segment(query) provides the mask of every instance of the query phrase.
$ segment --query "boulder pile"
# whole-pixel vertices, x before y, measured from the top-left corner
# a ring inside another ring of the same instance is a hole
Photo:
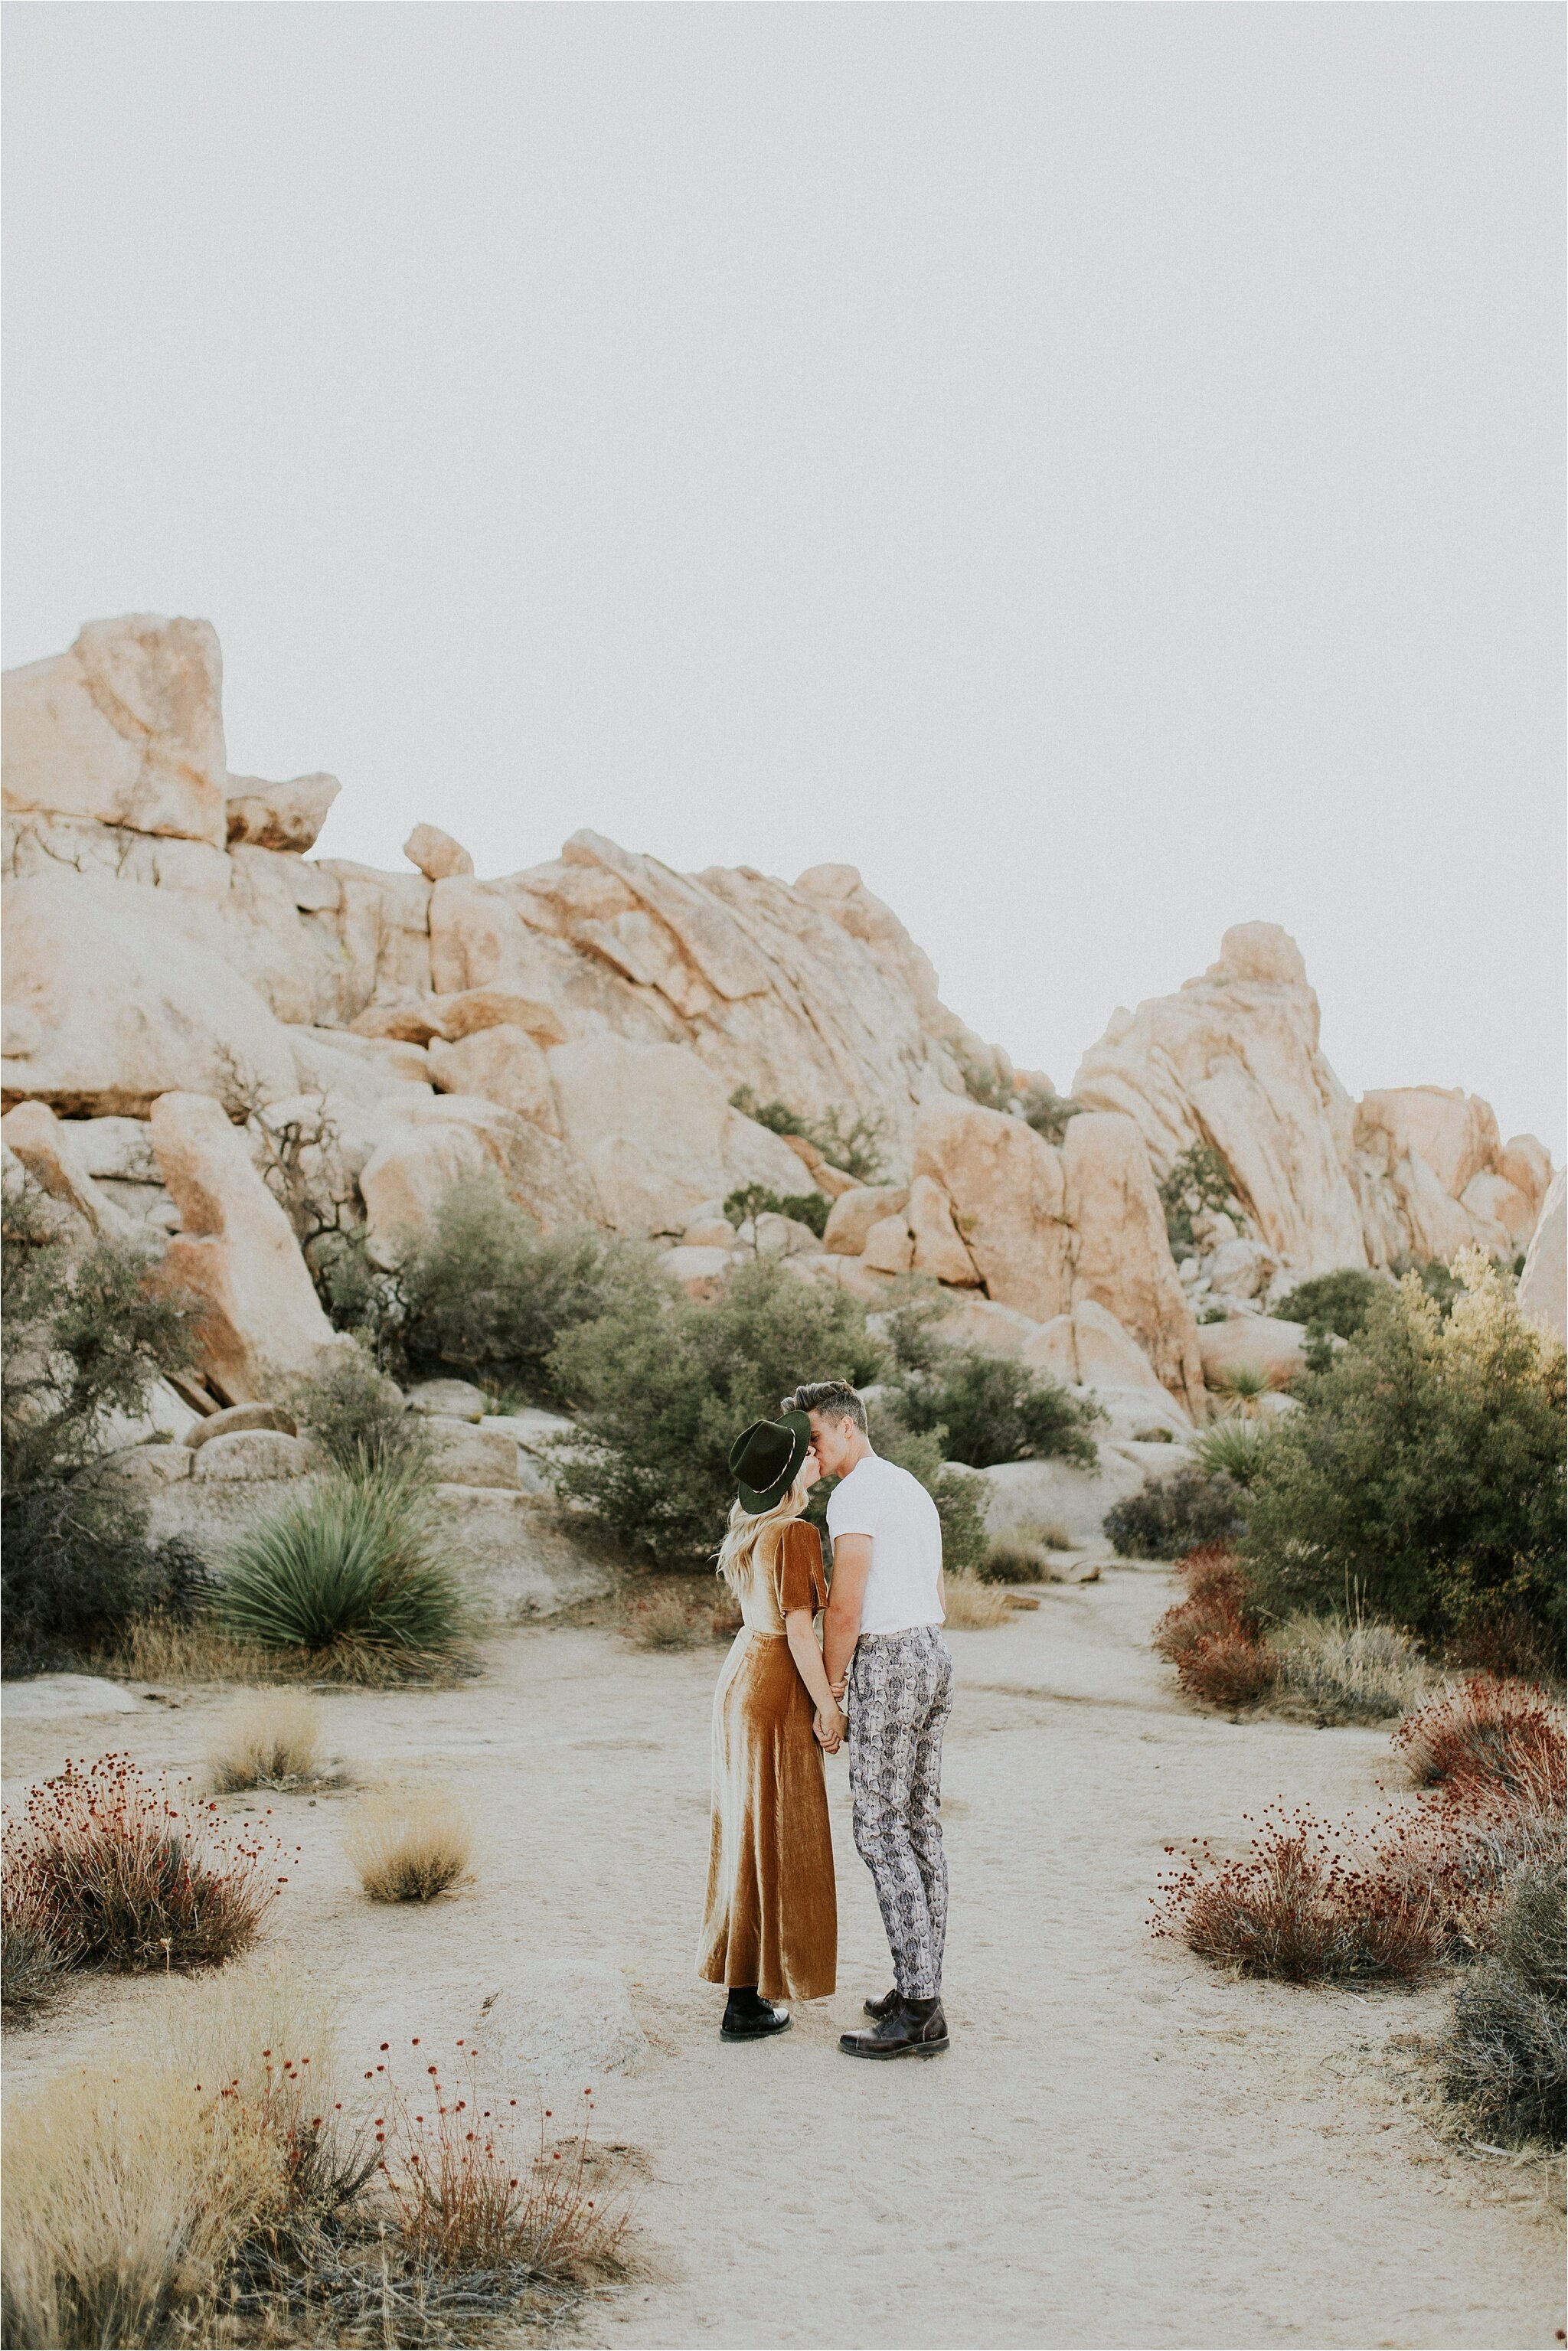
[[[1020,1116],[1040,1087],[942,1006],[931,963],[851,866],[815,865],[789,884],[745,866],[686,875],[583,829],[548,863],[486,880],[462,845],[431,823],[415,827],[401,874],[310,854],[339,786],[321,773],[278,784],[227,772],[217,638],[206,622],[142,615],[87,624],[69,651],[7,678],[4,758],[5,920],[4,1126],[8,1152],[97,1229],[137,1229],[168,1249],[172,1271],[209,1301],[208,1405],[263,1401],[263,1370],[307,1370],[331,1341],[295,1234],[261,1171],[280,1148],[325,1220],[361,1224],[372,1261],[392,1268],[455,1177],[489,1169],[542,1228],[586,1220],[663,1245],[668,1275],[700,1298],[750,1249],[875,1303],[904,1270],[932,1275],[955,1302],[954,1330],[1094,1391],[1129,1440],[1203,1417],[1207,1366],[1267,1354],[1258,1342],[1212,1343],[1217,1322],[1253,1321],[1303,1275],[1485,1248],[1511,1262],[1531,1244],[1552,1172],[1534,1137],[1502,1139],[1485,1102],[1432,1087],[1382,1091],[1353,1103],[1320,1050],[1317,1003],[1293,941],[1264,922],[1228,931],[1218,964],[1176,994],[1117,1014],[1080,1069],[1055,1141]],[[515,1510],[509,1477],[478,1474],[499,1448],[453,1437],[475,1510]],[[856,1123],[876,1137],[884,1181],[862,1180],[833,1156]],[[1173,1254],[1167,1216],[1195,1153],[1210,1173]],[[758,1211],[735,1229],[725,1204],[752,1186]],[[810,1221],[776,1206],[818,1194]]]

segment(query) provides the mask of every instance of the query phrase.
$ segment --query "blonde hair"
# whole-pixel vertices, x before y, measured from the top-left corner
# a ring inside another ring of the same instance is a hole
[[[779,1502],[768,1510],[756,1514],[745,1511],[738,1500],[732,1504],[728,1526],[716,1555],[716,1573],[723,1577],[737,1599],[749,1578],[758,1551],[766,1541],[775,1547],[784,1526],[803,1512],[812,1489],[802,1465],[791,1486]]]

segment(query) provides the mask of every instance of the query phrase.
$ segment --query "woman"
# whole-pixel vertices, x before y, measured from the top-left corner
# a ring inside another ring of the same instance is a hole
[[[836,1980],[836,1888],[823,1767],[812,1716],[824,1746],[835,1752],[848,1727],[830,1688],[814,1625],[826,1597],[820,1537],[800,1517],[819,1475],[808,1417],[792,1410],[780,1422],[758,1421],[738,1437],[728,1459],[739,1489],[717,1564],[741,1606],[743,1625],[719,1677],[713,1714],[713,1820],[706,1909],[698,1951],[698,1975],[728,1989],[721,2038],[752,2042],[788,2029],[789,2012],[772,2004],[781,1997],[810,2001],[832,1994]]]

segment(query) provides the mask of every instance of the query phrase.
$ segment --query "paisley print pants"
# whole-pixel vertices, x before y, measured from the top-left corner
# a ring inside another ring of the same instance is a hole
[[[907,1998],[935,1998],[940,1991],[947,1900],[947,1880],[939,1813],[942,1740],[952,1701],[953,1661],[937,1625],[894,1635],[863,1638],[855,1650],[847,1693],[853,1833],[856,1847],[872,1874],[894,1960],[897,1990]]]

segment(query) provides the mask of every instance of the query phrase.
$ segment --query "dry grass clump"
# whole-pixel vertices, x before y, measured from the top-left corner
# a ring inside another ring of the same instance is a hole
[[[8,2024],[32,2022],[51,2003],[68,1970],[68,1960],[51,1933],[47,1918],[39,1913],[26,1889],[13,1887],[8,1871],[0,1905],[0,2010]]]
[[[1450,2024],[1438,2055],[1445,2093],[1475,2134],[1495,2143],[1563,2145],[1568,2082],[1568,2035],[1565,2032],[1564,1877],[1560,1857],[1527,1864],[1513,1873],[1495,1918],[1491,1948],[1456,1991]]]
[[[1007,1622],[1013,1613],[1006,1588],[968,1574],[949,1573],[945,1577],[946,1623],[949,1629],[989,1629]]]
[[[1481,1790],[1508,1796],[1532,1812],[1563,1813],[1565,1797],[1565,1752],[1563,1712],[1531,1684],[1477,1674],[1409,1716],[1394,1733],[1393,1749],[1416,1787],[1445,1786],[1458,1796]]]
[[[205,1611],[177,1618],[163,1611],[152,1611],[132,1620],[104,1661],[106,1670],[126,1680],[182,1685],[229,1682],[263,1686],[284,1678],[287,1668],[256,1645],[237,1639],[222,1629]]]
[[[318,1761],[321,1734],[319,1708],[304,1693],[280,1692],[239,1702],[217,1729],[208,1751],[215,1792],[224,1794],[260,1788],[285,1792],[318,1782],[320,1777]]]
[[[1473,1905],[1475,1887],[1465,1856],[1426,1835],[1427,1821],[1412,1814],[1361,1830],[1321,1821],[1305,1806],[1290,1813],[1272,1806],[1258,1821],[1249,1851],[1239,1858],[1218,1859],[1205,1843],[1162,1879],[1153,1928],[1157,1936],[1183,1941],[1198,1955],[1235,1972],[1297,1984],[1418,1980],[1463,1936],[1462,1919]]]
[[[1005,1535],[992,1539],[976,1572],[984,1582],[1000,1584],[1037,1584],[1053,1581],[1051,1553],[1071,1552],[1075,1548],[1069,1533],[1058,1523],[1022,1520]]]
[[[654,1590],[626,1604],[621,1627],[625,1637],[633,1646],[651,1652],[672,1652],[693,1649],[714,1638],[733,1634],[740,1625],[738,1610],[722,1608],[681,1588],[672,1587]]]
[[[1271,1693],[1278,1672],[1278,1660],[1262,1635],[1260,1621],[1250,1605],[1234,1554],[1223,1544],[1207,1544],[1190,1552],[1178,1566],[1186,1586],[1186,1596],[1161,1617],[1151,1638],[1155,1650],[1174,1665],[1183,1693],[1203,1703],[1230,1708],[1255,1704]]]
[[[52,1942],[68,1965],[137,1972],[196,1969],[222,1964],[249,1948],[286,1879],[278,1869],[282,1848],[244,1823],[231,1831],[207,1805],[195,1823],[122,1754],[109,1754],[86,1768],[68,1762],[64,1773],[31,1790],[21,1824],[8,1824],[5,1865],[8,1907]]]
[[[1322,1725],[1371,1724],[1390,1719],[1421,1705],[1439,1684],[1440,1677],[1423,1659],[1415,1643],[1399,1628],[1370,1620],[1348,1623],[1301,1614],[1291,1616],[1270,1632],[1270,1644],[1278,1660],[1275,1709],[1282,1714],[1301,1716]]]
[[[469,1869],[474,1837],[468,1818],[447,1791],[434,1789],[371,1799],[347,1832],[344,1847],[370,1899],[382,1902],[428,1902],[451,1887]]]

